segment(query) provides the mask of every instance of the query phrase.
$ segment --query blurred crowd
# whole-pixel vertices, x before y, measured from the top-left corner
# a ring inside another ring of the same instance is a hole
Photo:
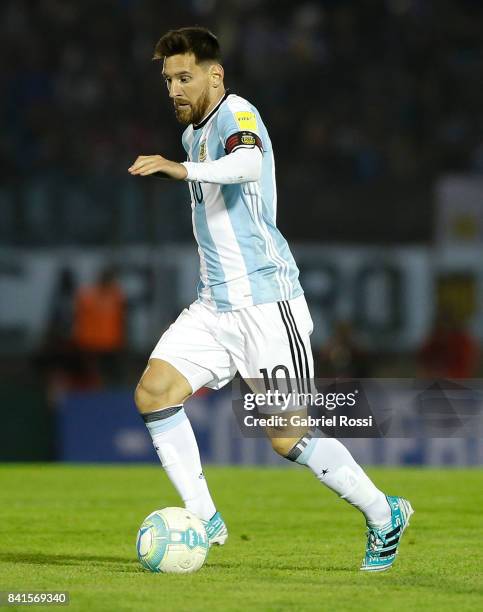
[[[49,203],[60,200],[48,219],[70,217],[61,207],[87,211],[68,226],[75,242],[78,224],[87,216],[94,220],[84,233],[87,241],[112,242],[110,209],[121,199],[114,185],[127,186],[125,170],[136,155],[159,152],[176,159],[183,158],[179,131],[160,77],[160,66],[150,61],[155,42],[167,29],[196,24],[209,26],[221,39],[229,88],[257,104],[268,126],[275,148],[281,200],[285,205],[281,224],[290,226],[295,239],[391,239],[386,217],[379,233],[374,228],[381,215],[391,215],[405,205],[406,234],[395,235],[396,239],[430,239],[428,191],[435,177],[446,172],[468,171],[483,172],[483,89],[480,84],[483,67],[483,4],[477,0],[330,0],[291,2],[284,0],[193,0],[182,2],[151,0],[4,0],[0,7],[1,116],[2,134],[0,149],[4,224],[19,234],[35,212],[18,213],[13,200],[42,199],[42,189],[47,189]],[[157,239],[149,230],[150,221],[136,229],[139,241]],[[340,229],[340,206],[355,223],[346,223],[346,234]],[[34,194],[14,191],[30,179]],[[185,239],[189,234],[183,229],[162,238]],[[292,201],[302,204],[304,215],[290,211]],[[149,194],[133,192],[133,198],[146,200]],[[396,216],[393,232],[403,227]],[[177,202],[181,197],[177,191],[169,196]],[[71,193],[80,184],[81,197]],[[88,228],[106,226],[104,233]],[[53,192],[67,185],[61,196]],[[305,223],[309,214],[316,223]],[[9,241],[0,231],[0,240]]]

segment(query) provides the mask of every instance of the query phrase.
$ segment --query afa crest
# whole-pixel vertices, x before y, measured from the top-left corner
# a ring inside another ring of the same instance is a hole
[[[203,162],[206,160],[207,156],[207,149],[206,140],[203,140],[200,145],[199,154],[199,162]]]

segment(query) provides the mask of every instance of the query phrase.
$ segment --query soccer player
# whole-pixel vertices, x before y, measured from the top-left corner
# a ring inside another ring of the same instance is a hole
[[[232,380],[237,371],[246,380],[260,379],[263,373],[288,373],[292,379],[309,380],[313,377],[313,361],[309,337],[313,326],[300,283],[298,269],[286,241],[276,226],[277,195],[273,152],[269,135],[257,109],[245,99],[225,89],[219,44],[216,37],[205,28],[193,27],[168,32],[157,43],[153,58],[163,62],[162,72],[178,121],[187,127],[181,139],[189,161],[178,163],[154,154],[139,156],[128,170],[133,175],[148,176],[156,173],[188,183],[191,195],[193,227],[200,258],[200,280],[197,300],[186,309],[162,336],[152,353],[135,393],[136,405],[146,424],[163,467],[189,510],[204,520],[210,544],[224,544],[228,534],[226,526],[212,499],[202,470],[197,442],[182,404],[203,385],[218,390]],[[270,437],[274,450],[288,459],[307,466],[320,481],[364,514],[368,528],[366,553],[361,569],[375,572],[389,568],[395,560],[400,538],[413,511],[408,501],[398,497],[387,496],[377,488],[343,445],[337,439],[312,437],[307,431],[302,437]]]

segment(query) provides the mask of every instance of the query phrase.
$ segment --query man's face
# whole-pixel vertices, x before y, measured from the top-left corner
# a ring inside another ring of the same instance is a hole
[[[185,125],[192,123],[197,124],[202,120],[209,105],[210,84],[209,79],[209,65],[197,64],[194,54],[173,55],[164,60],[163,73],[168,89],[170,98],[173,100],[176,116],[179,122]]]

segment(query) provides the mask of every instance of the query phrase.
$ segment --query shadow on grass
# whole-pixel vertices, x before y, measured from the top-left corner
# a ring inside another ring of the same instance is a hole
[[[128,573],[146,573],[135,558],[129,557],[80,554],[54,554],[32,553],[10,553],[0,552],[0,563],[2,562],[31,565],[54,566],[84,566],[88,564],[106,568],[111,572]],[[233,563],[233,559],[224,561],[217,559],[212,561],[208,560],[205,567],[209,570],[219,571],[228,570],[237,570],[243,567],[247,570],[259,571],[276,570],[293,574],[297,572],[314,572],[314,565],[294,565],[270,563],[261,566],[257,563],[251,563],[247,561],[240,563]],[[346,566],[337,566],[317,568],[322,571],[352,572],[354,568]]]
[[[32,553],[8,553],[2,552],[0,555],[0,562],[19,563],[37,565],[58,565],[67,566],[84,565],[87,563],[91,563],[95,565],[101,565],[110,566],[109,569],[124,572],[132,572],[143,571],[136,559],[129,557],[105,556],[100,555],[78,554],[54,554]]]
[[[276,570],[288,573],[294,575],[298,572],[333,572],[350,573],[354,572],[354,566],[343,565],[337,566],[333,565],[329,566],[325,566],[303,565],[299,564],[295,565],[271,563],[266,563],[262,564],[246,562],[240,563],[234,563],[230,560],[223,562],[218,560],[214,562],[209,560],[205,564],[205,568],[216,570],[237,570],[243,567],[246,572],[252,571],[260,572]]]
[[[235,558],[231,555],[225,556],[224,551],[220,550],[220,547],[212,547],[208,556],[205,567],[217,571],[242,569],[246,572],[263,572],[275,570],[292,574],[307,572],[338,572],[344,574],[354,572],[354,569],[359,567],[357,564],[358,559],[354,562],[341,563],[326,565],[324,563],[324,556],[320,554],[320,558],[306,558],[304,563],[299,561],[290,563],[284,558],[279,559],[269,558],[260,559],[250,555]]]

